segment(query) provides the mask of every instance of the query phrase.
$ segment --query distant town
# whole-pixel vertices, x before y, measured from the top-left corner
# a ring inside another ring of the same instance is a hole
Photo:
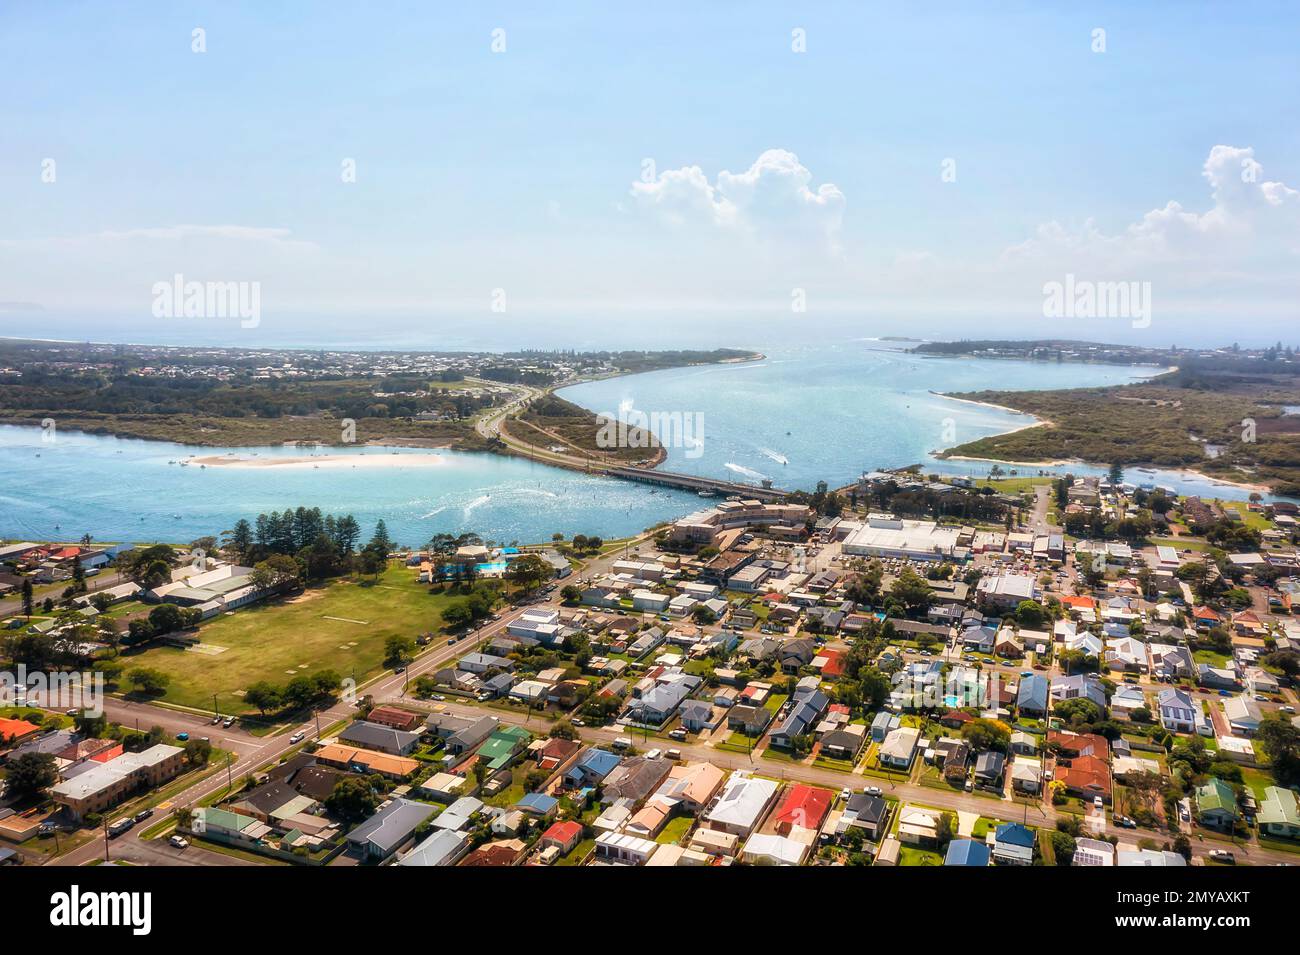
[[[0,694],[0,862],[13,865],[596,866],[1287,866],[1300,861],[1300,625],[1293,613],[1300,590],[1300,509],[1292,503],[1186,497],[1116,464],[1105,478],[1050,477],[998,468],[987,478],[941,477],[915,469],[869,472],[849,486],[783,495],[720,494],[693,513],[625,541],[578,535],[510,547],[470,533],[402,544],[346,515],[289,505],[194,542],[10,541],[0,546],[0,608],[5,678]]]

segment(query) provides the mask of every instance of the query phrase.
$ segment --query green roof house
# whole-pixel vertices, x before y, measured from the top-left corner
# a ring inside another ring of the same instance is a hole
[[[1198,818],[1203,826],[1230,830],[1237,819],[1237,801],[1235,791],[1227,784],[1217,778],[1212,778],[1208,783],[1196,789],[1196,802]]]
[[[520,727],[511,726],[496,730],[483,742],[477,753],[478,758],[484,762],[490,770],[495,771],[506,767],[532,735]]]
[[[1268,786],[1265,791],[1265,797],[1260,806],[1257,818],[1260,831],[1273,836],[1295,839],[1300,838],[1300,799],[1294,791],[1276,786]]]

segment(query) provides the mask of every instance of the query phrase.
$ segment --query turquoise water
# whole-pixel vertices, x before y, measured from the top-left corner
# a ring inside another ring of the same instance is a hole
[[[592,410],[617,414],[620,405],[630,402],[639,411],[700,413],[703,433],[702,448],[670,447],[665,469],[750,482],[771,479],[777,488],[812,488],[820,479],[839,486],[874,468],[894,467],[925,461],[931,451],[1021,427],[1033,421],[1029,416],[940,397],[931,391],[959,392],[993,388],[1010,389],[1070,388],[1117,384],[1156,374],[1156,369],[1081,364],[927,358],[884,349],[870,341],[778,349],[758,363],[690,367],[580,384],[561,390],[561,396]]]
[[[476,532],[499,543],[546,541],[555,532],[620,537],[687,512],[701,503],[696,495],[662,489],[651,495],[645,486],[593,477],[513,458],[484,454],[403,449],[398,454],[437,454],[439,466],[206,467],[167,464],[195,455],[257,454],[259,458],[309,457],[309,450],[289,448],[206,448],[61,432],[53,443],[42,442],[40,429],[0,426],[0,537],[73,540],[88,532],[100,540],[165,540],[185,542],[228,529],[242,516],[252,520],[258,513],[302,505],[337,514],[353,513],[367,536],[382,517],[395,541],[420,546],[437,532]],[[393,458],[391,449],[329,449],[328,453]]]
[[[389,466],[181,467],[168,461],[227,454],[265,458],[310,458],[311,450],[291,448],[202,448],[61,432],[53,443],[42,442],[40,429],[0,426],[0,537],[73,540],[88,532],[100,540],[190,540],[229,529],[239,518],[301,505],[356,517],[366,534],[383,517],[395,541],[419,546],[437,532],[475,532],[498,543],[545,541],[554,533],[623,537],[705,505],[696,495],[584,475],[510,457],[403,449],[398,454],[438,455],[438,465],[403,464],[387,449],[329,449],[329,454],[364,455],[399,462]],[[1119,383],[1154,371],[1127,367],[924,358],[879,350],[868,341],[776,349],[762,363],[677,369],[573,386],[563,395],[596,411],[614,412],[627,400],[640,410],[702,414],[702,446],[670,448],[666,469],[752,482],[769,477],[778,488],[810,488],[823,479],[834,485],[850,482],[864,470],[927,461],[929,451],[1024,425],[1026,416],[938,397],[930,391],[1091,386]],[[1183,492],[1242,498],[1245,491],[1167,472],[1132,473],[1129,480],[1163,483]],[[926,468],[947,473],[986,473],[989,464],[929,461]],[[1061,471],[1101,473],[1100,469],[1074,465]]]
[[[752,483],[766,479],[782,489],[811,489],[822,479],[834,487],[850,483],[864,471],[922,463],[928,473],[986,475],[992,463],[935,460],[931,452],[1034,423],[1031,416],[942,397],[931,392],[1056,389],[1121,384],[1155,375],[1164,369],[1047,362],[929,358],[886,349],[880,342],[860,341],[773,349],[762,362],[691,367],[579,384],[562,390],[561,396],[593,411],[617,415],[621,406],[645,412],[700,414],[701,443],[670,447],[663,469]],[[1243,499],[1248,491],[1177,471],[1140,472],[1127,471],[1127,481],[1163,485],[1184,493]],[[1019,468],[1019,473],[1063,473],[1104,476],[1106,469],[1077,464],[1055,468]]]

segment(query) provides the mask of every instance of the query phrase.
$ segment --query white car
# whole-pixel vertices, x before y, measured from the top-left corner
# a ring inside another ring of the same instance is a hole
[[[299,731],[292,735],[289,739],[289,744],[296,744],[305,739],[305,732]]]
[[[172,835],[169,840],[169,844],[174,847],[180,849],[184,849],[188,847],[190,843],[183,837],[179,835]]]

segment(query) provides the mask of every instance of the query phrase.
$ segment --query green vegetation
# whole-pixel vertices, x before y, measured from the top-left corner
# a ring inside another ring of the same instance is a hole
[[[430,594],[427,586],[416,583],[413,574],[393,566],[373,581],[341,580],[309,590],[294,598],[249,607],[202,624],[199,629],[200,648],[187,650],[157,646],[123,655],[128,670],[144,667],[168,676],[163,700],[202,709],[211,709],[215,693],[221,713],[251,713],[258,710],[239,694],[262,681],[279,686],[299,675],[311,676],[328,669],[360,683],[381,670],[389,637],[408,638],[440,627],[442,610],[457,598],[451,592]]]
[[[1025,462],[1071,459],[1107,464],[1114,463],[1193,468],[1230,480],[1265,481],[1281,493],[1300,487],[1300,419],[1282,416],[1283,406],[1300,403],[1297,369],[1290,362],[1244,360],[1222,362],[1190,361],[1176,371],[1137,385],[1053,391],[986,391],[957,395],[966,399],[1007,406],[1046,419],[1047,425],[982,439],[949,449],[947,453]],[[1208,457],[1203,446],[1206,442],[1223,448],[1217,457]]]

